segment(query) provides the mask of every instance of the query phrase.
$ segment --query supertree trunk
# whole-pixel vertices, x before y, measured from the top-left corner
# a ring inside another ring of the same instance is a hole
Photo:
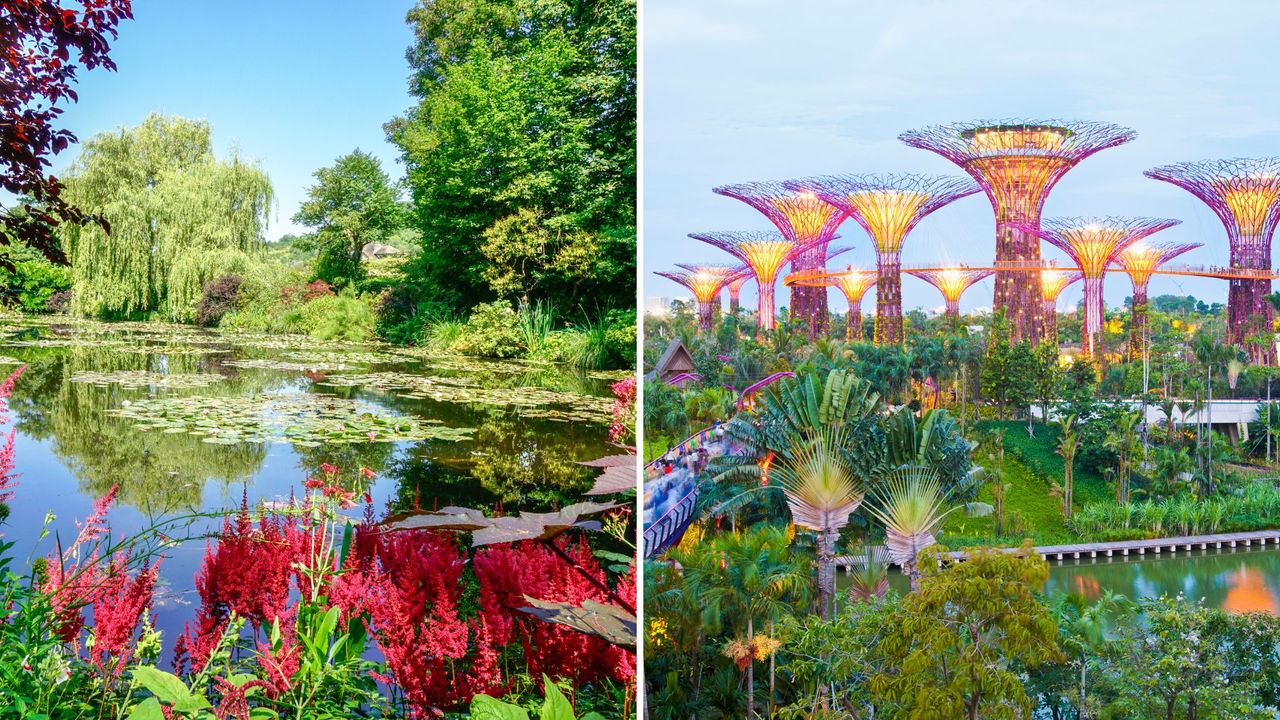
[[[959,298],[952,299],[948,297],[945,302],[945,316],[954,323],[958,323],[960,317],[959,304]]]
[[[1084,314],[1082,328],[1082,350],[1085,357],[1094,358],[1098,340],[1098,334],[1102,326],[1103,312],[1102,292],[1103,278],[1099,276],[1085,276],[1084,281]]]
[[[1052,300],[1043,300],[1042,315],[1044,322],[1043,338],[1050,340],[1055,346],[1059,345],[1058,334],[1058,326],[1056,306],[1056,298]]]
[[[877,303],[877,313],[875,323],[875,343],[881,345],[903,342],[904,337],[901,294],[901,270],[899,253],[877,253],[877,281],[876,285]]]
[[[736,317],[740,309],[740,288],[729,288],[729,313]]]
[[[1007,206],[998,209],[996,221],[996,267],[993,307],[996,312],[1003,310],[1009,323],[1013,340],[1029,340],[1034,344],[1045,336],[1043,317],[1043,300],[1037,283],[1029,280],[1035,274],[1016,269],[1000,269],[1001,263],[1020,264],[1040,263],[1040,237],[1023,227],[1040,227],[1041,213],[1039,203],[1031,207]]]
[[[698,301],[698,320],[700,329],[706,331],[712,330],[714,326],[714,302]]]
[[[1267,297],[1271,292],[1271,279],[1230,279],[1228,301],[1228,342],[1237,345],[1249,345],[1249,353],[1255,362],[1270,364],[1275,362],[1274,343],[1268,343],[1267,348],[1260,348],[1247,342],[1253,336],[1260,334],[1271,335],[1274,315],[1273,307]],[[1232,250],[1231,267],[1235,270],[1257,270],[1270,271],[1270,244],[1257,238],[1243,238]]]
[[[861,308],[850,307],[847,316],[848,329],[847,336],[850,341],[863,340],[863,322]]]
[[[758,289],[758,326],[761,331],[771,331],[775,326],[775,312],[774,287],[775,283],[772,279],[767,282],[760,282]]]
[[[811,340],[828,332],[830,328],[827,292],[825,287],[794,285],[790,289],[790,316],[793,321],[803,321],[806,325],[808,334]],[[825,271],[825,259],[827,252],[827,244],[823,243],[798,255],[792,265],[793,272],[804,271]]]
[[[1147,286],[1142,287],[1134,289],[1131,308],[1131,322],[1129,346],[1130,350],[1129,355],[1131,359],[1141,359],[1146,351],[1147,330],[1149,319],[1148,297]]]

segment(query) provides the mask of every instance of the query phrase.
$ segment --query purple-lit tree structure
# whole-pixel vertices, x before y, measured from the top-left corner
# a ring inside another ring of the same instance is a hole
[[[861,305],[866,292],[877,282],[877,272],[850,266],[846,270],[830,272],[806,271],[788,276],[787,282],[792,285],[803,285],[813,287],[838,287],[848,302],[847,323],[848,332],[847,338],[851,340],[861,340],[863,336]]]
[[[1039,272],[1043,303],[1044,331],[1044,338],[1049,339],[1056,344],[1058,336],[1057,311],[1057,300],[1064,289],[1082,278],[1083,274],[1074,270],[1052,269],[1044,269]]]
[[[1085,217],[1081,218],[1053,218],[1044,220],[1038,227],[1024,226],[1018,229],[1034,232],[1069,255],[1076,263],[1083,275],[1085,308],[1082,332],[1083,354],[1089,358],[1096,355],[1096,336],[1103,319],[1103,279],[1108,266],[1128,247],[1157,232],[1179,224],[1179,220],[1142,217]]]
[[[908,273],[929,283],[941,292],[945,301],[945,313],[948,318],[954,321],[959,319],[959,301],[964,292],[974,284],[994,274],[994,270],[957,267],[938,270],[907,270]]]
[[[1040,262],[1040,246],[1035,229],[1039,227],[1043,205],[1052,187],[1077,163],[1096,152],[1128,142],[1137,135],[1131,130],[1111,124],[1067,121],[989,120],[943,125],[903,133],[899,138],[909,146],[933,151],[963,168],[983,187],[994,209],[996,224],[996,277],[993,308],[1006,313],[1016,339],[1040,340],[1044,331],[1043,304],[1034,274],[1026,269]]]
[[[1271,241],[1280,217],[1280,157],[1251,159],[1242,158],[1173,164],[1148,170],[1145,175],[1183,188],[1211,207],[1225,226],[1230,248],[1230,268],[1245,276],[1230,279],[1228,299],[1228,343],[1243,344],[1252,335],[1272,332],[1273,309],[1266,297],[1271,293]],[[1251,350],[1257,360],[1272,361],[1274,351]],[[1250,270],[1257,271],[1257,277],[1248,277]]]
[[[979,185],[963,178],[899,174],[873,176],[848,175],[817,177],[786,183],[798,192],[810,192],[854,219],[872,238],[877,250],[877,306],[875,342],[879,344],[898,343],[903,340],[901,293],[901,250],[906,237],[924,217],[954,200],[978,192]]]
[[[835,236],[835,231],[846,217],[845,213],[816,197],[813,193],[793,191],[780,182],[756,182],[716,187],[712,192],[741,200],[766,215],[786,238],[803,249],[790,260],[793,271],[824,270],[828,245]],[[829,322],[826,289],[793,285],[790,303],[791,318],[803,320],[808,324],[810,336],[814,337],[826,331]]]
[[[750,268],[744,266],[739,268],[735,274],[729,281],[726,286],[729,297],[729,314],[735,317],[738,313],[740,308],[740,294],[742,287],[755,276]]]
[[[1129,354],[1131,358],[1141,358],[1145,350],[1147,336],[1146,331],[1148,323],[1148,287],[1151,276],[1163,265],[1177,256],[1202,246],[1198,243],[1171,243],[1153,244],[1139,242],[1131,245],[1117,255],[1116,262],[1128,275],[1132,284],[1131,320]]]
[[[699,327],[703,330],[711,330],[713,326],[715,304],[719,299],[721,290],[735,273],[734,269],[726,266],[709,265],[705,266],[682,266],[682,271],[658,272],[656,274],[683,285],[693,293],[698,305]]]
[[[726,231],[722,232],[691,233],[689,237],[706,242],[729,253],[750,268],[757,282],[758,290],[758,322],[760,330],[771,330],[775,324],[774,292],[778,273],[785,264],[792,261],[796,254],[811,249],[778,232],[764,231]]]

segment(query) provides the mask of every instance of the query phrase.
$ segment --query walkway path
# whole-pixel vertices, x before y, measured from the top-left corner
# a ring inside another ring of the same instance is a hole
[[[706,428],[691,436],[645,468],[643,558],[654,557],[680,540],[691,519],[698,500],[698,477],[710,459],[727,453],[730,445],[712,428]],[[664,458],[672,454],[676,461],[669,465]]]
[[[1048,560],[1063,560],[1072,559],[1170,553],[1196,549],[1201,550],[1272,545],[1280,548],[1280,530],[1262,530],[1256,531],[1161,538],[1044,546],[1035,546],[1033,550]],[[836,559],[837,566],[850,566],[860,564],[864,559],[859,556],[841,556]],[[964,550],[948,553],[954,560],[965,560],[969,556]],[[1018,552],[1021,548],[1000,548],[1005,552]]]

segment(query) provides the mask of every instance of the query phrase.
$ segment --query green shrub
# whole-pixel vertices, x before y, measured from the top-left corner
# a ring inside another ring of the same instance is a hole
[[[199,305],[205,295],[205,287],[219,278],[230,275],[243,276],[259,261],[238,249],[216,249],[189,252],[177,258],[170,271],[164,313],[171,322],[189,323],[196,320]]]
[[[443,353],[451,352],[454,344],[462,336],[466,329],[466,322],[444,315],[434,317],[422,324],[422,342],[425,347],[434,352]]]
[[[355,342],[365,341],[373,337],[376,321],[372,305],[365,299],[357,296],[348,288],[339,294],[321,295],[303,303],[284,317],[290,331],[309,335],[325,340],[339,340]]]
[[[506,302],[498,301],[479,305],[474,307],[464,329],[449,347],[454,352],[478,357],[507,358],[522,356],[526,348],[520,331],[517,313]]]
[[[71,287],[72,281],[70,268],[53,264],[43,259],[31,259],[14,262],[14,271],[10,272],[0,268],[0,302],[28,313],[41,313],[49,311],[49,301],[55,294],[66,291]]]

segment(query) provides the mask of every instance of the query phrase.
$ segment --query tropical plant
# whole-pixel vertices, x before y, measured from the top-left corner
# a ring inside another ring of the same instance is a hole
[[[920,575],[917,560],[919,553],[936,542],[935,533],[947,515],[956,508],[944,510],[946,499],[936,472],[929,468],[907,467],[892,471],[882,485],[871,491],[877,502],[868,506],[869,512],[885,526],[885,545],[889,558],[900,567],[910,580],[913,592],[919,587]]]
[[[1072,518],[1074,487],[1074,471],[1075,457],[1079,442],[1079,437],[1076,431],[1076,415],[1066,415],[1058,419],[1059,438],[1057,452],[1063,458],[1064,466],[1063,482],[1060,489],[1062,498],[1064,519],[1069,522]]]
[[[1118,459],[1118,465],[1115,469],[1116,483],[1116,502],[1122,505],[1129,502],[1131,477],[1134,469],[1140,465],[1143,448],[1138,424],[1141,417],[1138,412],[1120,414],[1116,426],[1109,431],[1103,444],[1107,448],[1114,452]]]
[[[850,600],[856,601],[883,597],[889,589],[888,564],[887,555],[883,547],[869,544],[863,545],[861,550],[849,553],[849,558],[853,564],[848,567],[849,592]]]
[[[771,637],[757,633],[762,624],[770,625],[792,607],[808,603],[809,572],[804,560],[790,552],[790,540],[784,529],[762,525],[743,532],[723,533],[694,548],[680,548],[671,556],[681,566],[688,591],[702,609],[701,627],[708,634],[728,633],[730,638],[721,652],[746,671],[747,688],[745,706],[747,719],[756,717],[756,698],[754,666],[760,655],[772,656],[772,651],[760,653],[761,648],[769,648]]]
[[[842,428],[821,428],[814,437],[801,441],[803,446],[794,448],[773,465],[770,475],[782,486],[794,524],[815,531],[817,538],[817,603],[820,616],[828,618],[835,593],[835,545],[839,533],[862,502],[865,492],[861,483],[846,462],[842,452],[848,440]]]

